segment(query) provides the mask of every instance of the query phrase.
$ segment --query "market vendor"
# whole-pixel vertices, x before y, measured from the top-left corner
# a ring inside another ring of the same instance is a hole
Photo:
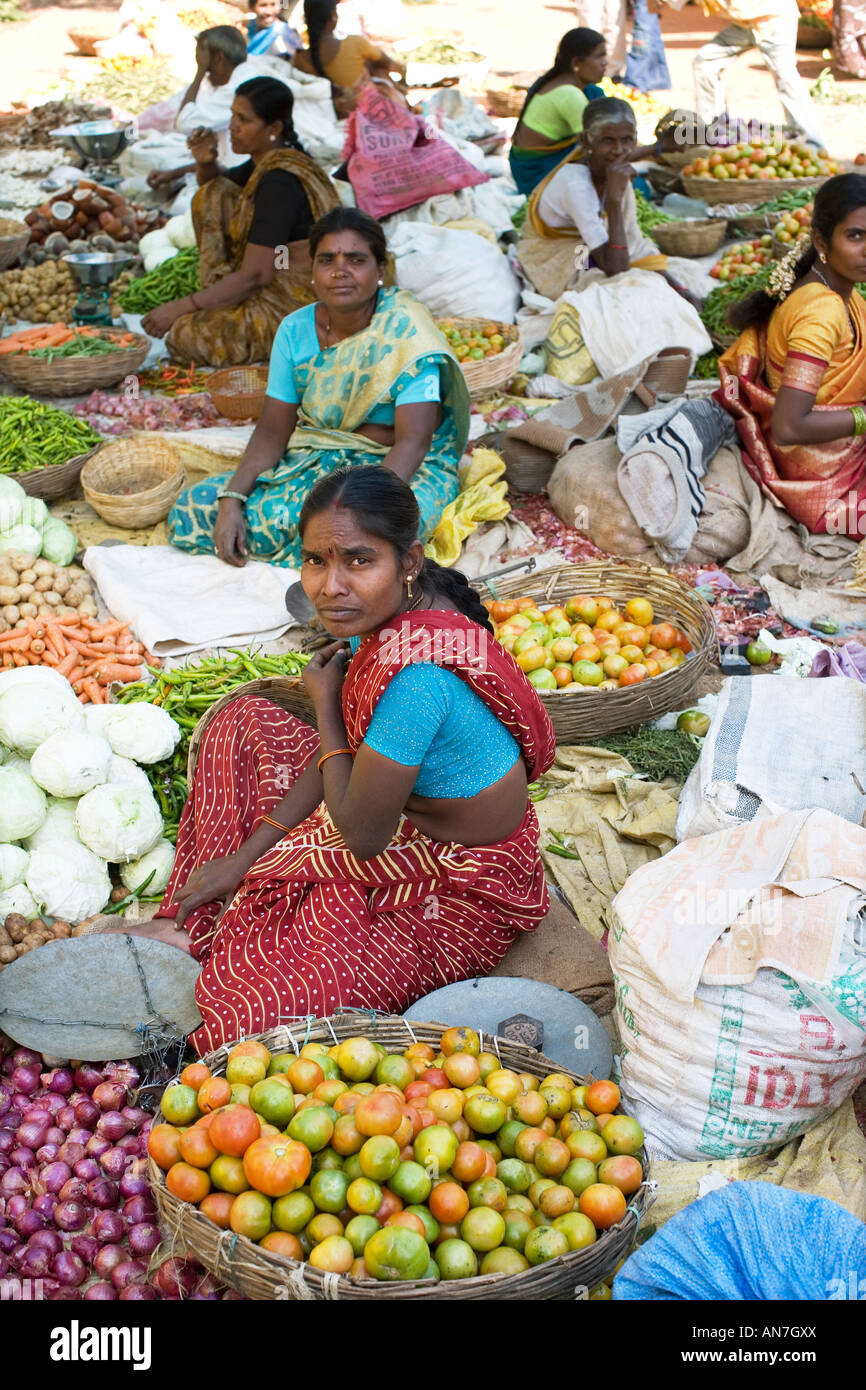
[[[605,39],[601,33],[589,28],[576,28],[567,32],[560,41],[553,66],[530,87],[513,134],[509,159],[511,171],[519,192],[528,196],[542,179],[552,172],[564,158],[578,146],[583,125],[583,115],[589,101],[604,96],[600,83],[605,73],[607,54]]]
[[[335,88],[347,90],[355,88],[365,77],[389,78],[392,72],[405,76],[405,65],[361,35],[352,35],[338,40],[334,33],[338,23],[338,0],[305,0],[304,11],[309,47],[295,54],[293,64],[302,72],[327,77]]]
[[[298,520],[305,497],[316,480],[347,465],[379,463],[411,484],[421,511],[422,536],[426,538],[458,490],[457,469],[468,435],[469,401],[464,375],[427,311],[410,293],[385,286],[387,250],[381,225],[358,209],[338,208],[325,215],[310,233],[313,288],[319,300],[284,319],[274,342],[266,400],[256,428],[237,471],[202,481],[182,493],[167,519],[172,543],[186,550],[215,553],[229,564],[243,565],[249,554],[287,566],[300,564]]]
[[[246,22],[247,36],[247,52],[250,57],[266,55],[288,59],[303,46],[300,35],[282,17],[282,0],[249,0],[249,7],[254,16]]]
[[[235,699],[207,725],[179,832],[174,870],[157,920],[131,931],[188,948],[203,963],[195,994],[203,1022],[191,1040],[202,1054],[237,1036],[260,1033],[287,1016],[327,1016],[346,1006],[400,1012],[433,988],[491,971],[519,935],[538,926],[548,907],[536,817],[526,787],[552,763],[556,743],[549,717],[514,661],[494,640],[485,609],[462,576],[426,560],[419,536],[419,511],[413,492],[393,470],[363,466],[330,473],[310,491],[300,516],[304,588],[325,627],[340,640],[313,657],[302,678],[315,707],[317,731],[258,696]]]
[[[736,419],[744,465],[762,488],[812,533],[830,533],[862,540],[866,534],[866,306],[856,287],[866,280],[866,175],[850,173],[828,179],[815,195],[810,246],[794,248],[783,261],[776,263],[766,292],[758,291],[737,303],[729,316],[733,326],[741,330],[739,339],[719,360],[721,387],[716,396]]]
[[[231,137],[234,150],[250,156],[245,164],[224,174],[218,166],[213,135],[206,131],[192,144],[200,187],[193,200],[192,217],[200,259],[200,291],[152,310],[142,322],[146,333],[165,338],[170,355],[183,363],[219,367],[268,360],[279,322],[296,307],[311,301],[309,235],[312,224],[340,200],[328,176],[303,151],[292,124],[292,94],[286,86],[272,78],[257,78],[237,89],[232,108]]]

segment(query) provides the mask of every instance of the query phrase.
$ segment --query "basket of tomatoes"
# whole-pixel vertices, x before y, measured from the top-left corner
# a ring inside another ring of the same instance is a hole
[[[302,1021],[218,1050],[187,1067],[166,1091],[148,1141],[150,1177],[163,1228],[216,1276],[252,1299],[551,1299],[611,1296],[605,1283],[629,1252],[653,1195],[641,1126],[619,1110],[620,1092],[614,1082],[578,1077],[523,1044],[478,1035],[474,1030],[372,1015],[359,1036],[359,1015],[351,1014],[314,1022]]]
[[[688,704],[699,681],[719,652],[713,615],[707,602],[665,570],[625,563],[608,562],[580,565],[564,564],[533,577],[496,580],[492,599],[485,581],[475,581],[494,624],[496,638],[510,651],[541,699],[561,743],[597,738],[649,721]]]
[[[440,321],[437,325],[460,363],[471,395],[478,398],[493,394],[500,390],[517,374],[523,353],[519,331],[515,325],[477,318],[454,318]]]

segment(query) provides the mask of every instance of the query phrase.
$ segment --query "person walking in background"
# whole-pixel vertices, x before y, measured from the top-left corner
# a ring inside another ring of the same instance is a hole
[[[606,74],[621,81],[625,70],[627,55],[627,0],[577,0],[576,13],[579,26],[600,32],[605,40],[607,57]]]
[[[642,92],[671,89],[671,82],[658,15],[652,11],[646,0],[634,0],[633,28],[625,73],[625,82]]]
[[[833,32],[834,66],[843,75],[862,79],[866,78],[866,0],[834,0],[833,11]]]

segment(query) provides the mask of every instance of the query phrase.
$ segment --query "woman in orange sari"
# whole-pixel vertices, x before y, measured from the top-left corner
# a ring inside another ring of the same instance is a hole
[[[760,291],[737,303],[729,318],[741,332],[737,341],[719,360],[721,387],[716,397],[736,419],[744,465],[764,490],[812,533],[842,534],[861,540],[866,531],[866,305],[856,286],[866,281],[866,175],[844,174],[827,181],[816,194],[810,246],[792,252],[774,271],[766,292]]]

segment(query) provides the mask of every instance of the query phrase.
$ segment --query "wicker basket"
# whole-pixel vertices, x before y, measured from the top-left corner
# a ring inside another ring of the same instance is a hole
[[[96,44],[104,41],[111,37],[111,32],[103,30],[68,30],[67,35],[80,55],[84,56],[93,57],[97,56]]]
[[[505,345],[500,353],[495,356],[478,360],[465,359],[461,365],[471,396],[475,398],[483,398],[499,391],[517,374],[523,353],[519,330],[514,324],[496,323],[497,330],[503,338]],[[461,329],[481,329],[495,321],[485,318],[458,318],[448,318],[447,323]]]
[[[833,30],[828,26],[820,26],[804,23],[801,18],[797,27],[796,47],[800,49],[833,49]]]
[[[61,358],[54,361],[36,358],[24,353],[0,358],[0,372],[17,387],[32,395],[51,396],[71,396],[114,385],[140,369],[148,354],[151,341],[144,335],[135,335],[131,345],[97,357]],[[102,336],[118,338],[124,335],[118,330],[105,329]]]
[[[0,236],[0,272],[4,271],[14,265],[30,242],[30,230],[25,223],[19,223],[20,231],[13,231]],[[13,223],[15,219],[2,219],[7,222]]]
[[[526,99],[527,91],[513,88],[504,89],[486,88],[485,102],[488,112],[497,118],[514,118],[519,117]]]
[[[191,786],[204,733],[210,721],[231,703],[241,697],[254,696],[265,699],[294,715],[303,722],[315,728],[317,724],[314,706],[300,679],[288,677],[271,677],[250,681],[238,687],[220,699],[204,713],[197,724],[190,740],[188,755],[188,779]]]
[[[722,218],[707,218],[705,219],[686,219],[673,222],[660,224],[650,229],[650,234],[664,254],[676,256],[696,257],[708,254],[718,249],[726,238],[727,222]]]
[[[694,145],[686,148],[660,154],[657,158],[659,163],[667,168],[679,171],[699,158],[708,158],[714,152],[711,147],[704,145]]]
[[[11,475],[28,495],[40,498],[44,501],[56,501],[71,494],[77,485],[85,463],[92,457],[101,446],[97,445],[94,449],[69,459],[65,463]]]
[[[778,239],[777,235],[774,232],[772,240],[772,254],[774,259],[781,260],[798,245],[803,252],[806,248],[810,235],[808,228],[803,228],[802,234],[792,241],[786,242]]]
[[[659,355],[650,363],[642,384],[657,396],[662,395],[673,397],[685,394],[687,384],[690,378],[692,361],[690,352],[680,349],[669,349]]]
[[[165,518],[184,485],[185,474],[177,447],[158,437],[142,434],[103,446],[87,462],[81,473],[81,485],[86,500],[103,519],[114,525],[130,529],[153,525]]]
[[[691,589],[662,569],[613,561],[580,565],[565,564],[531,576],[491,581],[474,581],[475,589],[499,599],[533,596],[539,604],[554,605],[578,594],[607,595],[620,604],[633,597],[646,597],[652,602],[656,621],[671,621],[687,635],[694,649],[684,664],[634,686],[602,692],[592,687],[537,692],[552,722],[559,743],[580,743],[583,739],[601,737],[658,718],[661,714],[686,707],[700,678],[719,654],[714,618],[710,606]]]
[[[772,199],[792,190],[803,188],[816,189],[826,182],[829,174],[816,177],[768,180],[770,179],[720,180],[709,177],[686,176],[683,180],[686,194],[690,197],[700,199],[709,204],[736,203],[760,203]]]
[[[723,333],[719,333],[712,331],[709,335],[714,346],[719,353],[724,352],[737,341],[739,334],[735,332],[727,334]]]
[[[556,456],[548,451],[532,444],[513,438],[512,432],[506,432],[501,451],[506,464],[505,478],[510,492],[531,494],[541,492],[546,488],[557,461]]]
[[[647,170],[645,175],[654,191],[661,196],[674,192],[683,192],[683,181],[680,171],[658,165],[651,165]]]
[[[641,1220],[654,1199],[654,1185],[647,1177],[630,1200],[625,1217],[590,1246],[514,1275],[488,1275],[452,1281],[429,1280],[381,1282],[327,1274],[306,1264],[279,1256],[228,1230],[221,1230],[195,1207],[174,1197],[165,1186],[165,1175],[150,1158],[147,1171],[162,1224],[176,1249],[196,1257],[214,1276],[253,1300],[437,1300],[573,1301],[610,1276],[633,1245]],[[387,1048],[401,1051],[416,1040],[437,1046],[446,1025],[410,1022],[399,1017],[372,1017],[366,1014],[343,1015],[309,1024],[301,1021],[292,1029],[287,1023],[254,1039],[275,1052],[297,1051],[306,1041],[338,1042],[363,1032]],[[541,1077],[564,1068],[524,1045],[486,1036],[486,1043],[496,1051],[503,1065]],[[224,1072],[231,1044],[201,1058],[212,1072]],[[649,1161],[644,1151],[640,1156],[646,1176]],[[572,1073],[576,1085],[586,1080]],[[163,1119],[159,1111],[155,1123]]]
[[[231,419],[258,419],[264,404],[268,377],[268,366],[242,366],[215,372],[208,382],[208,393],[222,416]]]
[[[785,214],[781,211],[739,216],[733,220],[733,226],[737,233],[749,237],[760,235],[772,230],[775,225]]]

